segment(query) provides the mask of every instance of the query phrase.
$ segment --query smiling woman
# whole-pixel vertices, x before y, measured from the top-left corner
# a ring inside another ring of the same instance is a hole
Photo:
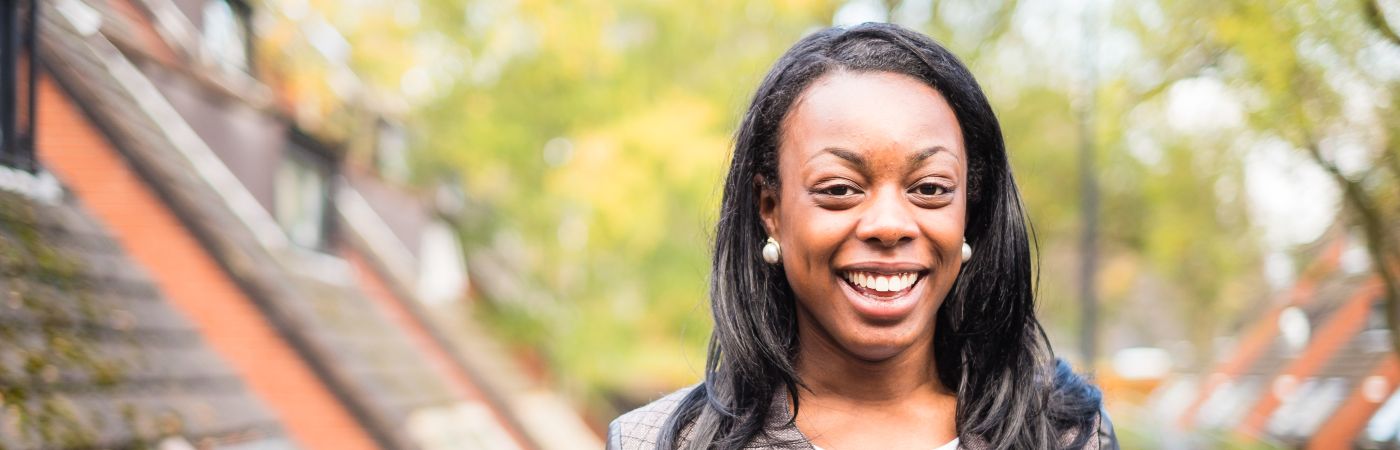
[[[610,427],[609,448],[1041,449],[1117,447],[1097,390],[1054,358],[1034,313],[1031,260],[1026,221],[996,118],[976,81],[954,55],[926,37],[891,24],[867,24],[847,29],[831,28],[804,38],[782,57],[761,84],[738,131],[716,235],[710,297],[715,323],[704,381],[620,417]]]

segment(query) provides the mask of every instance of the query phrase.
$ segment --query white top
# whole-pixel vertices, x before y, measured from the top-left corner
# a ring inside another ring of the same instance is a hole
[[[956,436],[954,439],[947,443],[938,447],[937,447],[932,450],[955,450],[958,448],[959,440]],[[824,449],[814,444],[811,446],[816,450],[824,450]]]

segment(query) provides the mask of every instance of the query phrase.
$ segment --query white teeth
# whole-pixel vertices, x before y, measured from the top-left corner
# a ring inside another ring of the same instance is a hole
[[[918,281],[918,274],[914,273],[905,273],[897,275],[878,275],[859,272],[845,272],[844,277],[853,284],[859,286],[881,292],[898,292],[908,288]]]

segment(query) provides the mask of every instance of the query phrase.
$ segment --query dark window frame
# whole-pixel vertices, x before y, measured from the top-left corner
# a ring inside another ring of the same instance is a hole
[[[245,61],[243,61],[243,71],[250,75],[255,73],[255,53],[253,19],[252,15],[253,9],[247,0],[202,0],[199,4],[200,53],[209,51],[202,40],[206,39],[203,35],[207,30],[208,25],[203,22],[203,10],[212,2],[219,2],[226,3],[232,11],[236,22],[243,34],[243,49]],[[220,61],[223,55],[207,55],[207,62],[222,69],[232,69]]]
[[[369,138],[371,147],[371,160],[374,170],[378,176],[390,179],[396,182],[405,182],[412,178],[413,168],[407,157],[409,151],[410,141],[409,131],[401,123],[381,116],[375,119],[375,124],[373,132]],[[386,149],[386,133],[396,133],[398,149]],[[402,173],[395,172],[401,169]],[[396,154],[390,155],[391,151]]]
[[[35,55],[37,46],[38,9],[36,0],[0,0],[0,49],[0,165],[17,168],[33,173],[38,167],[35,151],[36,145],[36,81],[38,73]],[[20,90],[21,83],[25,88]],[[21,102],[21,91],[24,95]]]
[[[334,199],[336,195],[336,180],[340,173],[340,156],[331,146],[303,131],[294,127],[290,131],[279,164],[299,164],[320,174],[323,194],[321,198],[321,215],[319,225],[320,239],[315,245],[304,248],[324,252],[331,252],[338,237],[337,216]],[[274,194],[274,202],[278,201],[278,194]],[[281,185],[274,189],[283,189]]]

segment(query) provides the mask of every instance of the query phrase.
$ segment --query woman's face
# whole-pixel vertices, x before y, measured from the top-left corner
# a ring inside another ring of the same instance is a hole
[[[896,73],[838,71],[816,80],[802,93],[782,123],[778,162],[779,190],[763,189],[759,208],[769,233],[781,244],[783,269],[797,298],[798,322],[803,339],[815,338],[826,342],[803,342],[803,346],[828,344],[863,361],[882,361],[910,349],[927,349],[932,341],[936,313],[960,270],[966,203],[966,155],[960,127],[950,106],[939,92],[913,77]]]

